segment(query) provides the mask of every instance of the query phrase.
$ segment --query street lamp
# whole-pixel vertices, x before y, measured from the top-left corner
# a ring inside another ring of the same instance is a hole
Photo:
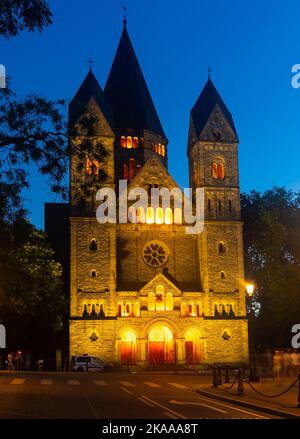
[[[253,326],[254,320],[252,314],[252,309],[250,309],[249,321],[249,325],[250,353],[250,366],[249,381],[254,382],[260,381],[259,380],[259,378],[257,374],[256,355],[255,350],[254,329],[254,324]],[[250,301],[253,296],[254,292],[254,284],[252,283],[247,283],[246,286],[246,290],[247,296]],[[251,331],[250,328],[250,324],[251,326]],[[251,333],[251,338],[250,336]]]

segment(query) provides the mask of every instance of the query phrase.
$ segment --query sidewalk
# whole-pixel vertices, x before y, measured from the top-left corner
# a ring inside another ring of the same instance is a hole
[[[257,394],[244,380],[244,395],[237,394],[237,382],[232,389],[226,390],[223,386],[219,386],[213,389],[212,385],[205,384],[199,385],[196,391],[200,394],[213,398],[250,408],[262,410],[269,413],[288,418],[300,418],[300,408],[297,408],[298,402],[297,403],[299,387],[298,382],[288,392],[281,396],[274,398],[268,398]],[[273,380],[267,379],[257,383],[251,383],[256,390],[267,395],[273,395],[281,393],[285,390],[295,381],[296,377],[287,379],[283,378],[276,382]],[[230,386],[230,382],[229,384],[223,384],[227,387]],[[231,377],[231,383],[234,381]]]

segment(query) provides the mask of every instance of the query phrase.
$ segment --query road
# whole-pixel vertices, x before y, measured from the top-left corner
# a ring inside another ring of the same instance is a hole
[[[206,419],[210,418],[231,419],[270,419],[274,416],[214,400],[198,395],[195,390],[200,382],[208,382],[209,378],[193,375],[159,374],[93,373],[76,373],[17,372],[7,373],[0,373],[0,418],[21,419],[110,419],[118,418],[125,419]]]

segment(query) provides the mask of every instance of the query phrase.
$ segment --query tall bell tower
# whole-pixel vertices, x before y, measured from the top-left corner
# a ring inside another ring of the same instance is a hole
[[[204,188],[205,198],[204,204],[205,216],[205,223],[204,232],[199,235],[199,252],[201,280],[206,298],[209,315],[214,315],[226,298],[235,303],[236,316],[245,316],[245,300],[242,225],[240,218],[240,202],[238,160],[238,138],[232,116],[215,87],[210,77],[209,78],[191,111],[187,153],[188,157],[190,186],[194,189],[198,187]]]

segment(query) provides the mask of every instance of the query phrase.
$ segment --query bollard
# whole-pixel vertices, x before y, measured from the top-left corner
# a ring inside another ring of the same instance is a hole
[[[218,384],[221,385],[222,383],[222,371],[221,366],[217,366],[217,370],[218,374],[217,373],[218,380]]]
[[[238,393],[239,395],[243,395],[244,393],[243,377],[243,373],[242,369],[238,369],[238,389],[237,387]]]
[[[300,374],[298,374],[298,403],[297,408],[300,408]]]
[[[214,364],[213,369],[213,378],[212,387],[216,388],[216,386],[217,388],[219,384],[218,373],[217,366],[218,365]]]
[[[225,383],[230,383],[229,370],[229,368],[227,364],[225,367]]]

